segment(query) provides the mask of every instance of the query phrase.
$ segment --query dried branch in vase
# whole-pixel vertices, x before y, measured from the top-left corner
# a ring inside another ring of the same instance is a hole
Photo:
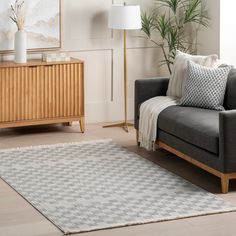
[[[11,5],[11,14],[10,18],[16,25],[18,29],[19,30],[23,30],[25,21],[25,17],[23,9],[24,3],[24,1],[18,0],[16,0],[14,5]]]

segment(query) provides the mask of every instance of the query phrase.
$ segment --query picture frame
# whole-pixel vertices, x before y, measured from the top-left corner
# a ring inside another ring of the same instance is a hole
[[[25,30],[27,34],[27,52],[40,52],[44,51],[57,50],[61,48],[62,41],[61,32],[61,0],[24,0],[25,16]],[[11,9],[10,10],[11,4],[15,4],[15,0],[1,0],[0,3],[0,54],[9,54],[14,53],[14,36],[17,29],[13,21],[10,19]]]

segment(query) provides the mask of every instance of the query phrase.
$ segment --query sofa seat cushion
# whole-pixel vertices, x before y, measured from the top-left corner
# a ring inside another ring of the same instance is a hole
[[[158,128],[187,142],[201,148],[211,152],[215,154],[219,154],[219,111],[203,109],[199,108],[187,107],[175,106],[171,106],[166,109],[160,113],[158,120]]]

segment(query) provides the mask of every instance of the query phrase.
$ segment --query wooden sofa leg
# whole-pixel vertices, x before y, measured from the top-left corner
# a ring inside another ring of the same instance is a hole
[[[221,177],[221,185],[222,193],[228,193],[229,187],[229,179],[228,175],[224,174],[222,174]]]
[[[137,146],[140,146],[139,137],[139,132],[140,131],[136,130],[136,138]]]

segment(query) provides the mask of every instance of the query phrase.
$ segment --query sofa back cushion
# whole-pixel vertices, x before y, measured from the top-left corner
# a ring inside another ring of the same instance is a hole
[[[228,76],[226,90],[224,102],[224,106],[226,110],[229,110],[236,109],[236,70],[234,67],[230,72]]]
[[[186,80],[188,76],[187,71],[187,64],[189,60],[194,62],[200,65],[207,66],[205,67],[217,68],[218,66],[218,56],[216,55],[203,56],[199,55],[191,55],[177,50],[176,56],[174,62],[172,72],[169,83],[167,92],[167,96],[170,96],[180,98],[182,97],[184,93]]]

